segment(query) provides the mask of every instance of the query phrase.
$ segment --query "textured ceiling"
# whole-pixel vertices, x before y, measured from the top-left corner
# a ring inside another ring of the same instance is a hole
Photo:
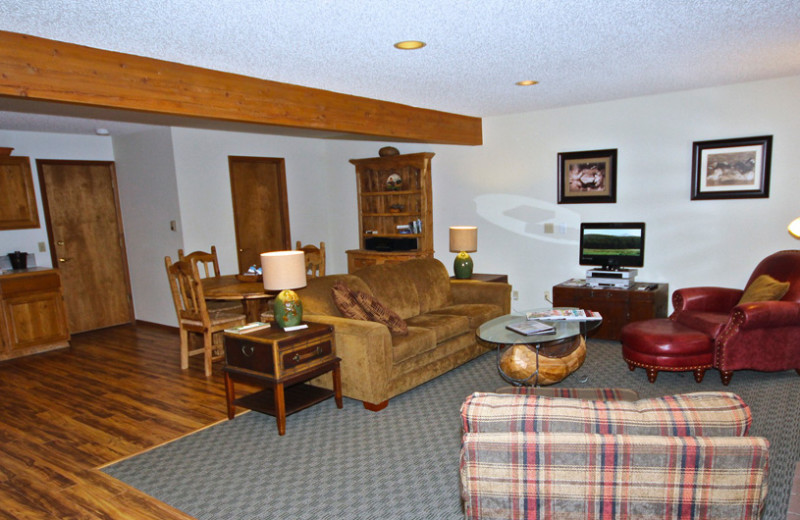
[[[262,78],[467,115],[483,117],[800,74],[800,0],[504,0],[462,1],[448,0],[214,0],[3,0],[0,4],[0,29]],[[13,128],[26,106],[0,98],[0,128]],[[404,39],[424,40],[428,46],[418,51],[398,51],[391,44]],[[516,80],[535,79],[541,83],[533,87],[515,87]],[[42,116],[30,118],[34,126],[53,120]],[[45,104],[38,111],[52,112]]]

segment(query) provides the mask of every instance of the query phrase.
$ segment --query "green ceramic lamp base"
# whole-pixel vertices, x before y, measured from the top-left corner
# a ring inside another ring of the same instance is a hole
[[[303,309],[302,304],[297,294],[291,290],[283,290],[275,297],[274,304],[274,315],[277,325],[281,328],[296,326],[301,324],[302,320]]]
[[[471,277],[473,269],[473,262],[470,256],[466,252],[462,251],[456,257],[454,263],[454,274],[457,279],[468,279]]]

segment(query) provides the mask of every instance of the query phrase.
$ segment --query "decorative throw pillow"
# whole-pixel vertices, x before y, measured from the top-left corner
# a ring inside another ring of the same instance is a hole
[[[408,335],[408,328],[406,322],[396,313],[384,305],[378,300],[370,295],[359,291],[355,291],[354,295],[357,301],[368,315],[370,320],[387,325],[392,334],[403,335]]]
[[[356,300],[352,292],[343,282],[339,281],[334,284],[331,289],[334,302],[341,313],[346,318],[370,321],[370,317]]]
[[[762,301],[779,300],[787,293],[790,286],[789,282],[781,282],[768,275],[764,274],[757,277],[745,290],[738,304]]]

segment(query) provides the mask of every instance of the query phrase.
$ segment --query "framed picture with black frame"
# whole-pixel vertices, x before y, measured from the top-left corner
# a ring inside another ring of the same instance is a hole
[[[691,200],[750,198],[767,198],[769,194],[770,168],[772,141],[772,136],[751,137],[693,142],[692,179],[692,187]]]
[[[557,179],[559,204],[575,203],[616,203],[617,159],[617,149],[600,150],[558,153],[558,170]]]

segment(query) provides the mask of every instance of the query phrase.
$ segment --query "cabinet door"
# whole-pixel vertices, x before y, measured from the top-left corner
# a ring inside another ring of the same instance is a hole
[[[53,292],[39,292],[7,298],[3,302],[3,309],[10,343],[8,351],[12,352],[17,349],[25,349],[36,346],[66,341],[69,337],[61,293],[53,290]]]
[[[0,230],[30,228],[36,228],[40,226],[29,159],[28,157],[16,157],[0,156]]]

